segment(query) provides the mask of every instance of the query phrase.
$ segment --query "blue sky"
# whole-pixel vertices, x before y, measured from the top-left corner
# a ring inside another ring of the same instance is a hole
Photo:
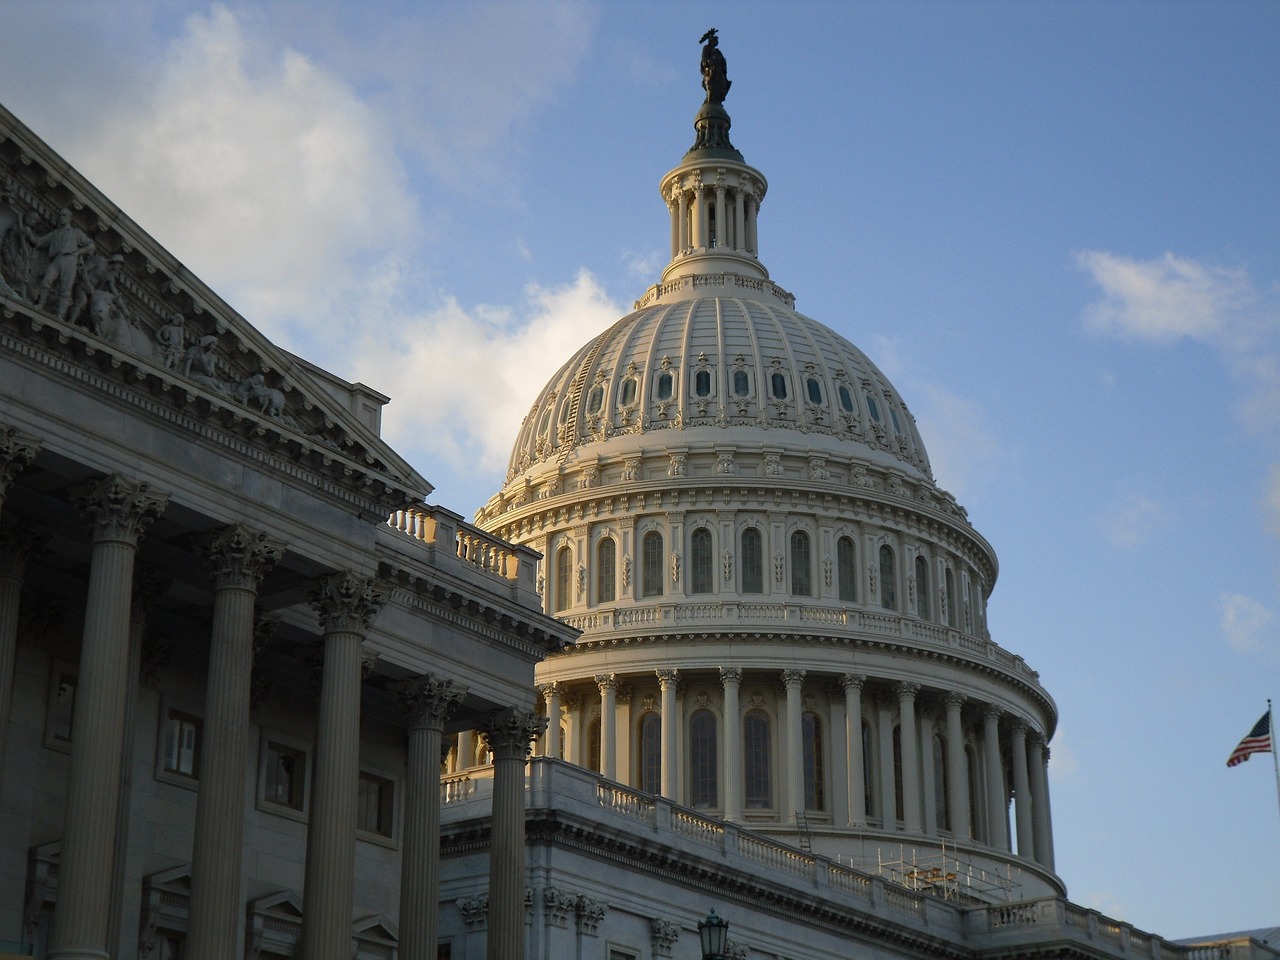
[[[469,516],[502,483],[508,448],[535,392],[572,350],[629,308],[666,262],[667,221],[656,183],[692,143],[692,119],[700,102],[697,37],[716,25],[729,63],[734,143],[771,181],[760,222],[761,258],[799,308],[855,341],[888,373],[917,416],[940,485],[956,494],[1002,561],[989,613],[993,637],[1037,668],[1062,712],[1050,762],[1058,866],[1073,899],[1170,938],[1276,924],[1280,906],[1280,813],[1269,755],[1227,771],[1224,759],[1280,689],[1280,50],[1280,3],[1266,2],[897,2],[704,4],[644,3],[234,3],[8,0],[0,9],[0,99],[250,320],[287,348],[391,395],[385,433],[438,488],[433,500]]]

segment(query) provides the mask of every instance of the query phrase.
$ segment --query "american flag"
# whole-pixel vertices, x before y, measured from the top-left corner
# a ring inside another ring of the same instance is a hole
[[[1246,761],[1253,753],[1264,753],[1273,751],[1273,741],[1271,727],[1271,711],[1267,710],[1235,748],[1227,761],[1227,766],[1230,767]]]

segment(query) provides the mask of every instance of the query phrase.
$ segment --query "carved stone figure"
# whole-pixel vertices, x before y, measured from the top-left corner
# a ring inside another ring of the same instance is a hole
[[[0,270],[12,285],[12,288],[20,298],[26,299],[29,295],[33,269],[33,246],[37,239],[31,227],[31,223],[35,216],[32,211],[18,214],[16,221],[5,234],[0,243]]]
[[[115,297],[119,293],[116,283],[119,267],[124,259],[117,254],[110,262],[100,254],[90,253],[80,259],[73,289],[73,299],[66,318],[72,324],[78,323],[86,307],[90,306],[95,294],[99,291],[109,291]],[[95,324],[95,332],[101,333],[99,325]]]
[[[183,363],[182,374],[196,381],[220,388],[216,380],[216,357],[214,349],[218,339],[216,335],[205,335],[187,346]]]
[[[94,244],[88,236],[71,224],[71,211],[65,207],[60,210],[56,227],[34,241],[34,246],[46,248],[50,260],[34,299],[35,305],[42,306],[47,298],[54,293],[56,284],[57,298],[53,312],[61,319],[65,319],[71,304],[72,291],[77,275],[80,255],[92,252]]]
[[[727,79],[727,63],[722,53],[718,48],[717,29],[711,28],[698,41],[703,44],[701,59],[702,84],[707,93],[706,102],[713,103],[723,103],[731,85],[731,81]]]
[[[278,418],[282,415],[284,407],[284,395],[282,391],[266,386],[264,374],[256,373],[245,379],[238,386],[235,393],[237,399],[269,416]]]
[[[185,356],[185,317],[181,314],[175,314],[169,323],[158,328],[155,334],[158,358],[165,368],[174,371],[178,370]]]

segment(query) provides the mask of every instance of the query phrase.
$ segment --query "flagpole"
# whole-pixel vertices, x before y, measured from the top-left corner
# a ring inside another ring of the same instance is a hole
[[[1280,742],[1277,741],[1276,731],[1271,699],[1268,697],[1268,713],[1269,727],[1271,735],[1271,750],[1276,771],[1277,793],[1278,810],[1280,810]]]

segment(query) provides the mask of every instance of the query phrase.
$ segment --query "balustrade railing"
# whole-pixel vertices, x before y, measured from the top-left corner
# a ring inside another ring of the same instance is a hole
[[[746,857],[776,868],[801,876],[807,875],[815,863],[814,858],[793,848],[777,844],[759,837],[740,833],[738,844],[740,852]]]
[[[725,832],[723,824],[705,818],[681,809],[672,809],[672,827],[675,832],[705,844],[716,846],[720,844]]]
[[[649,796],[632,791],[610,783],[601,782],[597,783],[597,798],[601,807],[624,816],[652,824],[655,817],[655,803]]]
[[[532,594],[537,553],[527,548],[511,544],[467,523],[458,516],[439,507],[412,507],[394,512],[387,521],[388,526],[409,538],[450,554],[460,563],[489,576],[513,583]]]

